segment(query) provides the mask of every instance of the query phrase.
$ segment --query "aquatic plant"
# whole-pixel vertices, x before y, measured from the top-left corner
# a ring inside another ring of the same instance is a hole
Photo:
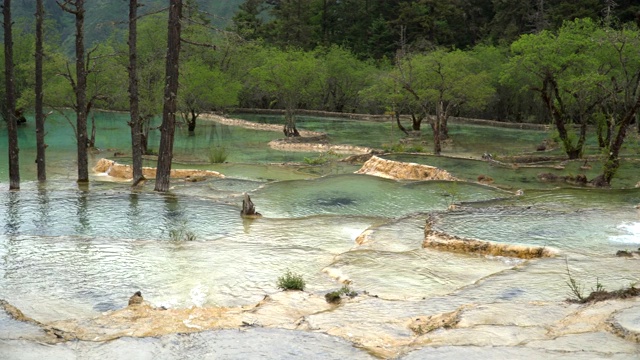
[[[424,146],[421,144],[407,144],[399,142],[394,144],[383,144],[382,147],[385,152],[396,153],[419,153],[424,152]]]
[[[224,163],[228,157],[229,153],[228,149],[226,147],[218,146],[212,146],[209,150],[208,159],[210,163]]]
[[[333,151],[329,150],[331,151],[321,153],[317,157],[313,158],[304,157],[304,162],[309,165],[322,165],[327,163],[338,158],[338,154],[337,154]]]
[[[301,275],[294,273],[287,269],[284,275],[277,279],[277,287],[285,291],[290,290],[296,290],[303,291],[305,286],[305,282]]]
[[[323,153],[318,156],[319,157],[312,158],[304,157],[304,162],[309,165],[322,165],[330,161],[330,159]]]
[[[182,223],[179,228],[170,230],[169,232],[169,236],[172,241],[192,241],[196,240],[197,236],[195,233],[187,229],[186,223]]]

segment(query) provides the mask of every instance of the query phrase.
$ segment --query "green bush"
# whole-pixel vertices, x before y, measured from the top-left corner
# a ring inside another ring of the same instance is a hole
[[[341,302],[342,296],[343,295],[352,298],[358,295],[355,291],[351,290],[347,285],[344,285],[341,289],[325,294],[325,299],[328,303],[337,304]]]
[[[224,163],[226,160],[229,154],[228,150],[226,147],[216,146],[212,146],[209,150],[208,158],[210,163]]]
[[[187,227],[186,223],[182,223],[179,228],[170,230],[169,232],[169,236],[172,241],[192,241],[196,240],[197,237],[195,233],[187,229]]]
[[[424,152],[425,148],[422,144],[412,144],[397,143],[393,144],[383,144],[382,147],[385,152],[394,153],[419,153]]]
[[[277,283],[278,288],[285,290],[296,290],[303,291],[305,286],[305,282],[301,275],[293,273],[288,269],[287,269],[286,273],[282,276],[278,278]]]

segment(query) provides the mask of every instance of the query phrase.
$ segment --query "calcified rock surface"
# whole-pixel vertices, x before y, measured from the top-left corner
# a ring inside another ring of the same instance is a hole
[[[292,151],[317,152],[331,152],[337,154],[368,154],[375,150],[367,147],[344,145],[335,145],[326,143],[326,133],[303,130],[299,130],[301,137],[297,138],[290,138],[274,140],[267,144],[272,148],[277,150]],[[222,116],[211,114],[204,114],[201,118],[222,124],[232,126],[236,126],[244,128],[257,130],[279,132],[283,132],[283,125],[277,124],[261,124],[245,120],[228,118]]]
[[[271,131],[278,132],[282,133],[283,129],[283,125],[279,124],[263,124],[239,119],[227,118],[219,115],[211,114],[204,114],[200,116],[204,120],[208,120],[216,122],[224,125],[235,126],[250,129],[266,131]],[[300,135],[303,137],[312,137],[327,136],[324,133],[304,130],[299,130]]]
[[[365,295],[343,300],[340,305],[328,304],[322,296],[296,291],[275,293],[253,306],[230,308],[196,307],[185,309],[167,309],[157,308],[145,303],[106,313],[96,318],[58,321],[48,324],[35,323],[47,332],[55,331],[55,336],[38,339],[51,344],[66,340],[107,341],[125,337],[155,337],[178,333],[184,334],[213,330],[255,327],[321,332],[344,339],[380,358],[397,358],[408,354],[407,358],[419,358],[446,346],[450,354],[459,356],[469,349],[476,349],[492,358],[503,352],[546,354],[553,358],[574,359],[598,358],[635,359],[640,353],[635,320],[640,310],[640,299],[613,300],[587,305],[547,302],[466,304],[449,311],[435,312],[429,309],[429,300],[408,302],[386,301]]]
[[[435,218],[431,215],[426,221],[424,233],[425,237],[422,247],[461,253],[471,253],[494,256],[514,257],[524,259],[528,259],[544,257],[551,257],[556,255],[556,251],[552,249],[544,247],[519,245],[499,243],[477,239],[460,237],[448,234],[444,232],[433,229]]]
[[[97,163],[92,170],[98,173],[103,173],[109,176],[120,179],[129,180],[133,178],[133,170],[130,165],[120,164],[112,160],[102,158]],[[205,170],[183,169],[173,169],[170,176],[173,178],[192,179],[216,177],[217,178],[224,178],[223,174],[213,171]],[[156,168],[147,167],[143,167],[143,175],[147,178],[155,178],[156,174]]]
[[[405,180],[438,180],[457,181],[458,179],[445,170],[440,169],[436,167],[413,163],[408,163],[382,159],[382,158],[373,155],[356,173],[376,176],[390,179]]]
[[[279,139],[269,142],[269,146],[274,149],[288,151],[322,152],[329,152],[339,154],[351,155],[353,154],[360,155],[372,153],[377,150],[366,147],[346,145],[336,145],[325,143],[302,142],[290,141],[290,139]]]

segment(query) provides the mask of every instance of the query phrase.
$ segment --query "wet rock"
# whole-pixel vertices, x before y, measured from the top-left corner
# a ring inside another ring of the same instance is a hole
[[[456,181],[457,179],[445,170],[440,169],[432,166],[413,163],[407,163],[383,159],[373,155],[356,173],[376,176],[390,179],[403,180],[441,180]]]
[[[359,154],[363,155],[375,153],[377,150],[371,148],[358,146],[346,145],[335,145],[322,142],[310,142],[306,141],[306,138],[289,138],[285,139],[281,139],[270,141],[269,146],[273,149],[287,151],[321,152],[339,154]],[[303,139],[299,141],[292,141],[289,139]]]
[[[345,162],[351,164],[360,164],[364,163],[370,159],[373,155],[372,153],[367,153],[369,154],[360,154],[352,155],[340,160],[340,161]]]
[[[462,309],[458,309],[455,311],[424,317],[419,317],[414,320],[409,324],[409,328],[418,335],[423,335],[433,331],[437,329],[444,328],[451,328],[457,324],[460,320],[459,316]]]
[[[433,229],[434,216],[430,216],[426,222],[424,232],[425,236],[423,244],[423,248],[432,248],[440,250],[463,253],[473,253],[485,255],[513,257],[524,259],[538,258],[543,257],[551,257],[555,256],[555,251],[546,247],[518,245],[499,243],[470,238],[464,238],[448,234],[444,232]]]
[[[103,158],[99,160],[93,169],[94,172],[103,173],[112,177],[125,180],[130,180],[133,176],[133,170],[132,166],[118,163],[112,160]],[[224,178],[223,174],[214,171],[204,170],[182,169],[173,169],[171,172],[171,178],[184,178],[182,179],[191,178],[189,179],[198,178],[209,178],[213,177],[218,178]],[[155,178],[157,169],[149,167],[143,167],[143,176],[147,178]]]
[[[477,176],[477,181],[484,184],[492,184],[494,181],[495,180],[491,177],[487,175],[482,174]]]
[[[619,250],[616,252],[616,256],[619,257],[629,257],[629,258],[633,257],[633,256],[632,252],[625,250]]]
[[[639,258],[640,258],[640,248],[637,249],[639,250],[619,250],[616,252],[616,256],[619,257]]]
[[[129,307],[130,306],[133,305],[138,305],[142,304],[144,300],[140,291],[137,291],[131,296],[128,302]]]
[[[598,358],[603,358],[607,355],[620,354],[637,354],[637,349],[634,345],[619,338],[614,335],[604,331],[593,332],[578,334],[570,334],[552,339],[538,340],[529,341],[526,345],[527,347],[538,348],[554,351],[561,351],[565,353],[570,353],[589,352],[599,354]]]
[[[579,174],[575,176],[570,175],[564,176],[558,175],[551,173],[541,173],[537,175],[538,180],[542,182],[563,182],[575,185],[582,186],[587,185],[588,181],[587,177],[583,174]],[[555,167],[560,170],[565,168],[562,166]]]
[[[613,315],[609,322],[614,333],[626,340],[632,341],[636,343],[640,343],[640,306],[634,306],[634,307],[623,310]]]

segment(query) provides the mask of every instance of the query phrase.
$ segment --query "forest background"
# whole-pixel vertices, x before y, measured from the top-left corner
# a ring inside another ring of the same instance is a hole
[[[631,0],[525,1],[489,0],[419,1],[327,0],[253,0],[220,2],[185,0],[182,23],[178,108],[186,124],[193,128],[200,113],[207,111],[224,111],[235,107],[285,109],[289,135],[295,135],[295,112],[302,108],[335,112],[404,115],[410,118],[410,128],[417,132],[426,118],[436,136],[446,139],[448,116],[464,116],[510,122],[555,123],[561,143],[569,158],[582,157],[586,127],[594,124],[603,153],[618,145],[616,132],[636,121],[640,75],[640,6]],[[127,1],[87,1],[85,29],[89,108],[127,110]],[[141,117],[149,120],[162,112],[167,35],[166,2],[158,0],[141,1],[138,29],[138,69]],[[55,1],[46,1],[44,103],[51,108],[73,108],[72,70],[75,31],[73,17],[61,10]],[[33,106],[34,38],[33,1],[13,0],[15,83],[18,110],[28,112]],[[398,127],[408,132],[397,117]]]

